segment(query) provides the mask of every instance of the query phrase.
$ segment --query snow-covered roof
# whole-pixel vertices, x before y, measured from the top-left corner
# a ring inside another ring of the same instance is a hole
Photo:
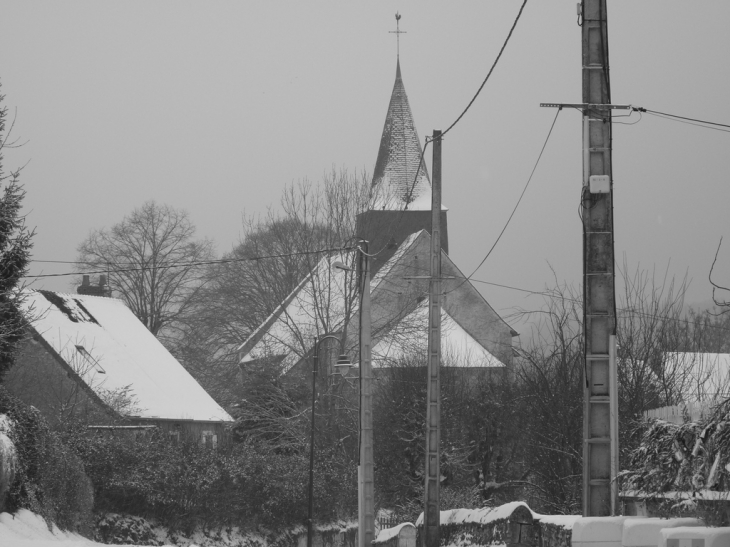
[[[261,358],[273,356],[284,356],[281,365],[283,374],[297,363],[309,349],[317,335],[337,332],[346,321],[348,312],[346,304],[351,303],[355,309],[348,310],[351,315],[356,309],[356,304],[347,292],[353,290],[353,283],[349,283],[345,276],[353,276],[352,272],[332,267],[335,262],[353,264],[354,252],[334,254],[321,260],[277,310],[238,348],[241,353],[241,363],[246,363]]]
[[[374,291],[380,284],[390,274],[394,267],[416,241],[420,236],[431,237],[425,229],[422,229],[409,235],[397,249],[393,255],[388,260],[378,271],[371,281],[371,290]]]
[[[730,354],[725,353],[666,352],[664,356],[665,370],[676,371],[675,375],[682,380],[681,392],[685,403],[698,403],[713,402],[730,395]]]
[[[428,302],[424,300],[420,305],[395,326],[389,333],[379,340],[372,350],[372,362],[374,368],[387,367],[408,355],[422,353],[427,346],[428,334]],[[442,362],[447,366],[478,368],[491,367],[504,367],[505,365],[494,356],[467,332],[448,314],[446,310],[442,308],[441,317],[441,346]]]
[[[63,294],[46,291],[29,290],[21,308],[36,331],[66,364],[71,367],[88,386],[98,394],[121,391],[128,387],[134,403],[129,416],[178,420],[232,421],[231,417],[226,413],[140,321],[122,301],[114,298]]]

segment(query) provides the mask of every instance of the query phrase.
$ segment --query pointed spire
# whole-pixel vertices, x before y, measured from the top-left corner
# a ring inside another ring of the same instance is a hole
[[[374,170],[373,185],[377,193],[377,209],[394,210],[402,210],[407,204],[409,210],[430,209],[430,181],[425,164],[421,159],[422,150],[401,76],[400,64],[398,59],[395,81],[381,139],[380,146]]]

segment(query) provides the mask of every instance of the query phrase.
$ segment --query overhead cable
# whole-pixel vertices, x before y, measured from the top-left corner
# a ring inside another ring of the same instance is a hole
[[[311,251],[304,251],[270,255],[248,257],[185,262],[175,262],[168,264],[160,264],[152,266],[125,267],[121,269],[114,269],[114,273],[121,273],[137,271],[155,270],[163,270],[173,268],[178,268],[203,266],[221,264],[247,262],[258,261],[263,260],[332,252],[338,252],[356,250],[357,247],[341,247],[322,249]],[[43,274],[22,276],[22,278],[38,278],[59,277],[86,274],[105,274],[109,273],[109,268],[101,270],[68,272],[53,274]],[[69,264],[86,265],[95,266],[89,262],[79,261],[74,262],[68,261],[36,261],[39,262],[53,262]],[[116,264],[110,262],[108,266],[116,266]]]
[[[475,273],[479,270],[491,254],[505,232],[521,202],[538,166],[554,128],[558,117],[562,108],[558,108],[554,119],[536,161],[524,187],[510,215],[494,243],[476,268],[472,272],[469,276],[465,278],[460,285],[448,292],[456,290],[464,283],[472,278]]]

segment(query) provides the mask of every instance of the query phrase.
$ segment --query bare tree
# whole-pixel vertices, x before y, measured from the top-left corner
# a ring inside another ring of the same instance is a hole
[[[581,503],[583,358],[582,300],[580,291],[566,286],[559,286],[548,291],[543,308],[537,311],[521,311],[520,313],[533,321],[534,334],[529,344],[520,349],[515,370],[519,393],[529,407],[525,428],[524,458],[530,482],[536,486],[526,493],[531,507],[550,513],[571,513],[579,510]]]
[[[110,228],[95,230],[78,246],[78,273],[93,272],[108,272],[110,286],[154,335],[162,338],[175,336],[174,330],[189,310],[194,295],[201,289],[205,279],[203,266],[213,258],[213,243],[207,239],[195,240],[195,229],[187,212],[149,201]]]
[[[530,481],[538,487],[533,492],[534,506],[542,511],[565,512],[577,510],[581,504],[583,382],[584,378],[582,290],[559,286],[546,291],[546,303],[540,310],[521,313],[532,320],[535,333],[530,344],[522,349],[516,372],[520,385],[519,390],[530,403],[524,458],[530,469]],[[641,440],[644,411],[680,403],[707,377],[708,371],[698,368],[698,352],[711,351],[709,342],[719,342],[717,333],[728,333],[720,326],[684,311],[684,297],[687,287],[686,278],[677,282],[666,274],[640,269],[630,270],[625,262],[618,270],[624,291],[617,296],[617,360],[621,461],[625,466],[629,454]],[[687,352],[687,357],[675,358],[681,352]]]
[[[331,268],[322,267],[322,261],[331,256],[330,250],[354,244],[356,216],[367,208],[371,192],[369,175],[332,168],[318,185],[306,180],[290,184],[284,189],[279,210],[271,209],[261,217],[244,217],[242,237],[238,245],[218,263],[207,268],[205,286],[197,293],[194,302],[195,313],[188,316],[182,341],[175,353],[196,378],[224,405],[239,400],[241,394],[236,392],[238,368],[236,350],[266,319],[276,313],[284,326],[280,338],[299,359],[311,353],[314,335],[334,332],[343,328],[343,314],[347,319],[357,296],[356,277],[349,273],[333,281]],[[309,316],[302,327],[302,317],[294,318],[278,307],[296,290],[313,304],[301,310]],[[270,364],[275,368],[282,364],[274,359]]]

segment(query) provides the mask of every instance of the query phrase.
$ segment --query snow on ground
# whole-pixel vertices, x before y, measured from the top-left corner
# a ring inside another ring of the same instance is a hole
[[[0,546],[24,547],[101,547],[105,544],[96,543],[75,533],[62,531],[54,525],[50,531],[44,520],[39,516],[27,510],[21,510],[14,514],[0,513]]]

